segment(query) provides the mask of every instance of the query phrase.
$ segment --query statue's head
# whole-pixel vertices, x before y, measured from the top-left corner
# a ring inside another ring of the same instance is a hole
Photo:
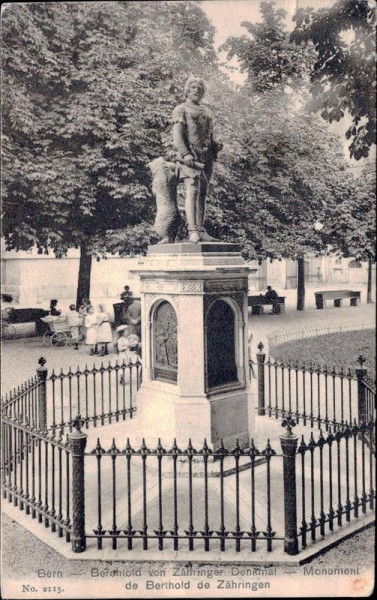
[[[184,87],[184,94],[185,98],[189,98],[192,101],[198,103],[203,97],[205,93],[205,85],[203,79],[192,75],[186,80]]]

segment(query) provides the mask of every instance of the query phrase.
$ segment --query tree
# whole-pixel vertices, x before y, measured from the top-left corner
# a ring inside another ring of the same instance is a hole
[[[243,123],[245,130],[243,160],[244,179],[238,183],[239,204],[238,211],[241,236],[248,241],[253,253],[260,258],[292,258],[298,261],[297,309],[303,311],[305,294],[303,271],[304,256],[311,252],[319,254],[327,251],[327,238],[315,228],[318,222],[324,223],[332,213],[337,202],[341,202],[347,195],[352,179],[345,166],[338,137],[330,134],[317,116],[294,112],[286,96],[276,93],[272,102],[270,95],[253,108],[248,121]]]
[[[315,115],[306,113],[304,109],[306,99],[311,49],[298,47],[289,41],[284,21],[285,12],[276,10],[272,2],[261,2],[261,10],[263,21],[257,24],[243,23],[250,35],[239,38],[230,38],[225,45],[229,58],[236,55],[240,61],[241,67],[248,75],[245,93],[249,98],[250,113],[243,123],[243,155],[242,164],[243,176],[238,183],[244,203],[240,210],[239,232],[260,257],[278,258],[283,257],[296,259],[298,264],[297,309],[304,310],[305,285],[303,264],[305,252],[325,252],[326,246],[322,236],[313,226],[332,210],[335,200],[343,197],[347,184],[347,179],[339,141]]]
[[[354,180],[348,191],[347,197],[343,202],[336,205],[335,209],[325,222],[324,234],[327,238],[328,243],[342,256],[355,258],[361,261],[368,261],[367,303],[372,303],[372,264],[376,259],[376,174],[372,164],[367,164],[359,177]]]
[[[351,116],[352,122],[346,133],[346,137],[352,141],[349,147],[350,156],[358,160],[369,155],[370,147],[376,142],[376,70],[375,53],[376,17],[375,8],[369,0],[339,0],[332,6],[315,11],[311,9],[300,9],[295,16],[296,28],[291,35],[291,40],[299,45],[313,44],[317,57],[311,68],[312,92],[310,107],[313,111],[321,111],[321,115],[327,122],[338,121],[348,114]]]
[[[40,252],[53,251],[59,258],[74,246],[81,249],[80,270],[77,299],[89,295],[91,256],[99,250],[105,251],[104,242],[110,243],[112,236],[138,228],[139,249],[150,239],[154,208],[147,163],[168,147],[166,128],[173,108],[179,101],[185,75],[192,70],[209,72],[215,61],[212,27],[199,7],[192,3],[79,2],[56,3],[37,2],[8,6],[3,17],[3,130],[4,134],[3,179],[4,234],[8,248],[26,249],[36,244]]]
[[[247,74],[246,86],[252,91],[261,92],[270,91],[279,86],[283,93],[285,86],[296,88],[302,86],[302,80],[308,75],[310,62],[313,58],[313,51],[309,45],[300,47],[289,40],[285,23],[286,11],[282,9],[276,10],[274,1],[261,1],[260,8],[262,21],[257,23],[245,21],[240,24],[247,30],[248,35],[228,38],[220,49],[228,52],[228,60],[236,56],[240,65],[240,71]]]

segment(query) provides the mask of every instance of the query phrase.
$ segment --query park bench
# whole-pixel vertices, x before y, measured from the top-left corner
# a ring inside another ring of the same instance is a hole
[[[264,306],[273,306],[272,302],[268,300],[262,295],[256,296],[248,296],[248,306],[252,308],[251,315],[260,315],[264,313]],[[274,314],[285,313],[285,297],[278,297],[277,302],[277,307],[278,311]]]
[[[350,299],[350,306],[356,306],[360,303],[361,291],[341,290],[330,290],[328,291],[323,291],[315,292],[315,300],[317,309],[323,309],[325,301],[330,300],[334,300],[334,307],[342,307],[342,299]]]
[[[12,307],[9,311],[9,323],[13,324],[35,322],[35,327],[36,335],[42,335],[48,329],[48,325],[47,325],[41,321],[41,318],[49,315],[49,311],[44,309],[38,308],[23,308],[17,309]]]

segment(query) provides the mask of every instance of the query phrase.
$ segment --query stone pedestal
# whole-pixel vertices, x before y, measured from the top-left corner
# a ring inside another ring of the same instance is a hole
[[[248,375],[247,327],[248,319],[247,306],[248,270],[236,244],[214,243],[188,243],[151,246],[147,256],[134,272],[141,277],[143,382],[137,396],[137,414],[138,430],[149,447],[156,446],[158,437],[168,447],[176,437],[178,446],[186,447],[190,437],[194,447],[202,447],[204,437],[211,448],[219,447],[221,439],[226,447],[233,448],[238,438],[240,445],[247,445],[249,437],[248,424],[248,403],[250,391]]]

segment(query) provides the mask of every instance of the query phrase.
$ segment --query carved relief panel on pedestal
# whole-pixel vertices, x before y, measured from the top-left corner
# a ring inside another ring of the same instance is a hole
[[[177,318],[176,313],[172,305],[166,301],[162,301],[158,306],[154,312],[153,321],[153,370],[154,378],[172,383],[177,382],[178,362],[177,323]]]

